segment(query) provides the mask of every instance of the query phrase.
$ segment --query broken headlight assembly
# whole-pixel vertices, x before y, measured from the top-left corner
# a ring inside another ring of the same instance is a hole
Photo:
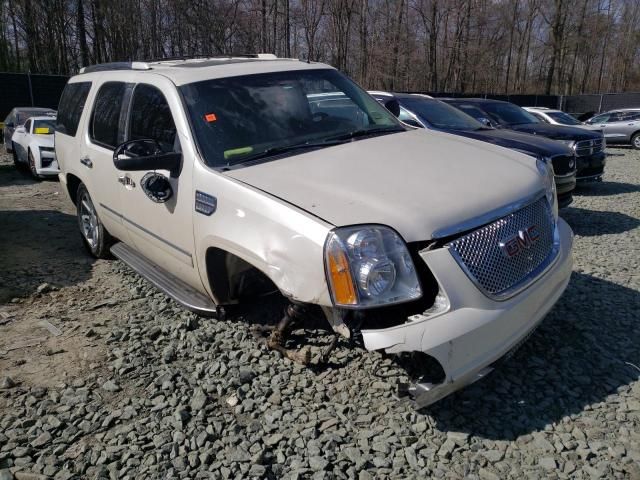
[[[399,235],[389,227],[373,225],[369,226],[359,226],[336,228],[329,233],[325,246],[325,263],[327,279],[334,304],[341,307],[362,308],[396,304],[417,299],[422,296],[422,291],[413,261],[405,243]]]
[[[536,163],[539,172],[542,176],[545,189],[545,193],[546,197],[555,219],[557,222],[558,216],[558,208],[554,172],[552,162],[550,158],[542,157],[538,157]]]

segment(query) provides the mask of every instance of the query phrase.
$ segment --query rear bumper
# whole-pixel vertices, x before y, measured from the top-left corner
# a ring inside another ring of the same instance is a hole
[[[366,348],[372,350],[383,349],[389,353],[413,351],[423,352],[437,360],[444,370],[445,378],[441,384],[417,384],[415,401],[418,407],[425,407],[484,376],[488,372],[487,368],[523,341],[542,320],[560,297],[568,284],[572,269],[572,252],[573,233],[564,220],[558,219],[559,247],[558,254],[550,267],[521,293],[504,301],[493,300],[483,295],[462,270],[446,248],[420,253],[437,279],[442,293],[448,297],[451,306],[443,313],[432,315],[414,315],[405,324],[381,330],[363,330],[363,337]]]

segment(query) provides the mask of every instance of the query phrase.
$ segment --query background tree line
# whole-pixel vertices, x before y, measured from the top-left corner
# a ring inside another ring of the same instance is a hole
[[[601,92],[640,91],[640,1],[636,0],[0,0],[0,71],[71,74],[85,65],[111,61],[152,59],[187,55],[262,52],[330,63],[369,88],[454,92],[575,94]]]

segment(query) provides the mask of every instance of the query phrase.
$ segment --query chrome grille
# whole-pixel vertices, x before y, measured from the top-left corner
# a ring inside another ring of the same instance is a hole
[[[447,244],[451,253],[474,283],[488,296],[498,299],[507,298],[534,279],[555,257],[554,246],[554,219],[546,198],[542,197],[527,206],[459,238]],[[526,231],[535,225],[536,240],[526,245],[518,244],[517,236],[526,237]],[[505,251],[504,243],[513,238],[518,246],[518,252],[511,256]]]
[[[602,138],[598,139],[590,140],[584,140],[576,142],[575,150],[577,156],[588,156],[603,151],[604,146],[603,143],[604,143]]]

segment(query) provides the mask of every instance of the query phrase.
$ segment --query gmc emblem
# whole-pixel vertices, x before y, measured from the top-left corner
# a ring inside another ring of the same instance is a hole
[[[523,251],[532,247],[536,243],[540,236],[537,225],[533,225],[521,230],[520,230],[514,235],[500,242],[499,246],[502,252],[507,258],[511,258],[517,255]]]

